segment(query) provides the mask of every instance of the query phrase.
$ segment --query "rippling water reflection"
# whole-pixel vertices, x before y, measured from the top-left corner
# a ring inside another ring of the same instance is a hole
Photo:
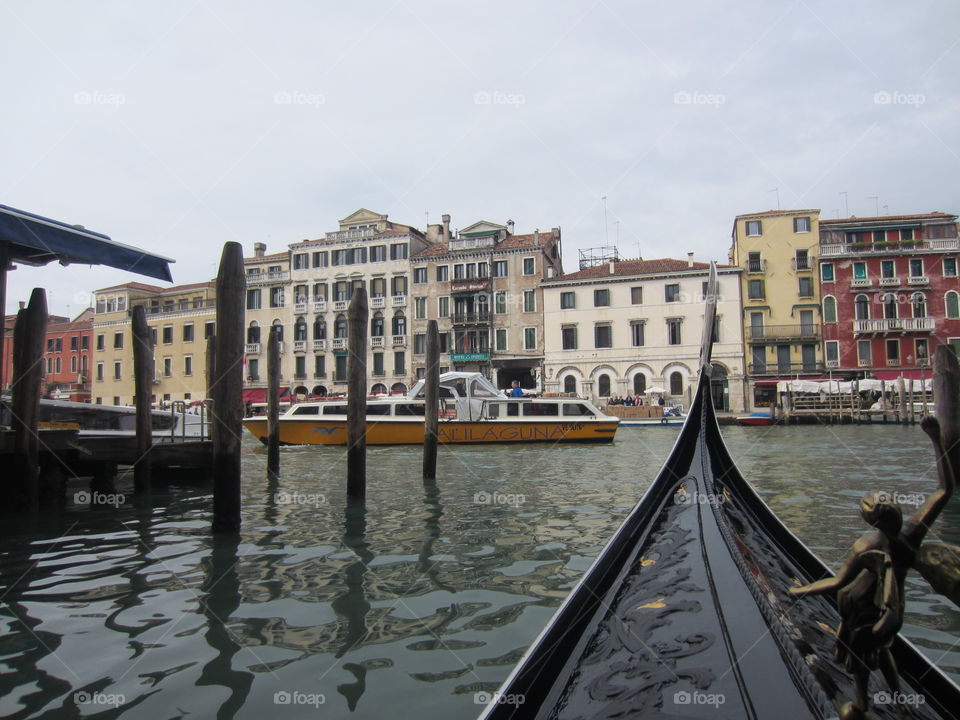
[[[334,448],[284,448],[281,480],[266,482],[264,449],[245,441],[244,530],[238,542],[208,536],[209,490],[175,487],[114,508],[93,509],[72,506],[31,526],[16,520],[3,528],[0,716],[69,718],[111,710],[106,717],[310,717],[314,706],[327,717],[377,718],[389,713],[441,718],[475,717],[474,693],[496,688],[639,497],[669,452],[677,430],[668,428],[621,429],[615,447],[464,447],[440,452],[438,482],[426,486],[419,478],[421,455],[415,448],[371,448],[366,505],[346,505],[343,491],[345,470],[343,452]],[[923,493],[936,486],[932,450],[917,427],[856,427],[726,428],[725,436],[743,472],[793,530],[833,565],[862,530],[855,502],[868,487]],[[960,614],[914,577],[909,584],[908,635],[955,677],[960,677],[960,654],[951,648],[960,635]],[[960,544],[960,514],[956,500],[939,522],[939,539]]]

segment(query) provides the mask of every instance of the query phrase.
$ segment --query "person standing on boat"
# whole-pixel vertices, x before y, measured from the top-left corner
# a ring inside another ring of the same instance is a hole
[[[517,380],[513,380],[511,385],[510,397],[523,397],[524,393]]]

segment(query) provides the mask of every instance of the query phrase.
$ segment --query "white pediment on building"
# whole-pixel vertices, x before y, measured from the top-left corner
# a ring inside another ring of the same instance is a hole
[[[481,220],[459,230],[459,234],[490,233],[502,230],[506,230],[506,225],[497,224],[489,221]]]
[[[387,221],[387,214],[382,214],[371,211],[364,208],[360,208],[345,218],[338,221],[342,230],[356,225],[367,224],[375,224]]]

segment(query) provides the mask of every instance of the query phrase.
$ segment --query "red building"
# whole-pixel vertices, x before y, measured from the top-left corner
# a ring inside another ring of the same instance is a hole
[[[87,309],[72,321],[64,317],[51,316],[47,328],[45,352],[43,358],[45,396],[59,399],[86,402],[90,402],[90,371],[92,342],[93,310]]]
[[[881,379],[929,377],[930,360],[937,345],[950,344],[960,355],[960,279],[958,275],[958,236],[956,215],[936,212],[927,214],[820,221],[819,263],[823,322],[824,356],[828,369],[869,374]]]

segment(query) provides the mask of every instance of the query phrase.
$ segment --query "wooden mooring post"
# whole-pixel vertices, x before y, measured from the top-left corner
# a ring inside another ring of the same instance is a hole
[[[933,366],[933,375],[934,413],[940,423],[943,445],[950,458],[955,474],[960,466],[960,366],[952,350],[946,345],[941,345],[936,348]]]
[[[423,468],[423,478],[431,480],[436,478],[437,453],[438,449],[439,395],[439,374],[440,345],[438,328],[436,320],[429,320],[426,335],[425,394],[425,418]]]
[[[354,289],[353,296],[348,308],[347,409],[347,492],[348,498],[357,499],[364,498],[366,490],[366,370],[368,307],[366,291],[362,286]]]
[[[907,399],[905,389],[905,378],[901,375],[897,380],[898,404],[898,422],[905,425],[908,421],[907,410]]]
[[[136,440],[137,458],[134,468],[134,484],[136,493],[149,490],[151,482],[150,452],[152,447],[152,391],[154,368],[152,334],[147,322],[145,308],[141,305],[134,307],[132,315],[133,357],[136,415]]]
[[[238,532],[241,524],[241,440],[243,409],[242,391],[243,377],[245,278],[242,247],[238,242],[227,242],[223,248],[216,284],[216,339],[212,398],[213,452],[213,478],[214,492],[212,528],[214,532]]]
[[[14,456],[13,463],[14,489],[14,505],[19,508],[36,509],[39,501],[39,440],[38,429],[40,390],[44,345],[47,329],[47,308],[45,290],[36,287],[32,292],[28,306],[18,312],[14,330],[12,394],[12,423],[14,430]]]
[[[280,461],[279,416],[280,370],[280,353],[279,326],[270,326],[267,347],[267,361],[268,387],[267,400],[268,454],[267,463],[268,475],[275,476],[279,475]]]
[[[206,397],[209,401],[208,406],[209,433],[211,441],[214,441],[216,428],[216,424],[213,420],[213,403],[216,369],[216,348],[217,336],[215,332],[207,338],[206,357],[205,357],[206,387]]]

